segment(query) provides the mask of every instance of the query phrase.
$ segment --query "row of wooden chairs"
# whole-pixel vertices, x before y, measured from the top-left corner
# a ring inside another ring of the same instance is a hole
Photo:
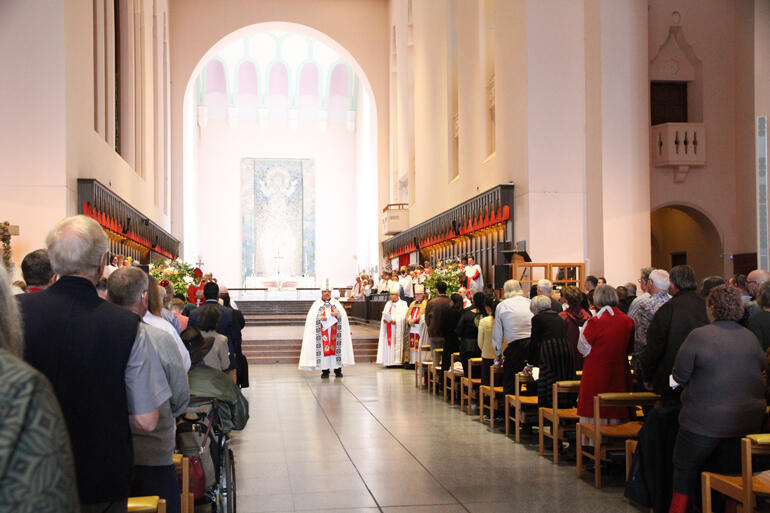
[[[194,497],[190,490],[190,466],[189,458],[184,457],[180,454],[173,454],[173,463],[177,472],[181,480],[181,513],[194,513]],[[166,513],[166,501],[157,496],[147,496],[143,497],[132,497],[128,499],[127,509],[128,513]]]
[[[594,485],[601,489],[601,463],[612,450],[625,452],[626,479],[629,475],[632,458],[637,446],[636,439],[643,423],[643,408],[655,405],[661,399],[657,394],[644,392],[618,393],[603,393],[594,397],[594,423],[581,422],[576,408],[560,408],[560,400],[566,393],[574,397],[580,390],[580,380],[554,382],[552,393],[553,407],[538,407],[537,396],[521,394],[523,386],[534,383],[531,376],[520,373],[516,374],[515,393],[504,395],[503,387],[495,384],[501,378],[501,368],[490,367],[490,385],[481,385],[482,358],[470,358],[467,376],[454,372],[454,363],[459,360],[459,353],[451,354],[451,369],[441,370],[442,349],[433,351],[432,360],[416,364],[415,383],[421,387],[421,370],[427,382],[429,391],[437,394],[437,385],[442,382],[444,399],[454,405],[458,394],[460,409],[471,415],[473,401],[478,400],[480,422],[487,414],[490,428],[494,429],[496,411],[503,402],[504,412],[505,436],[510,436],[513,427],[515,441],[520,442],[521,427],[528,415],[538,414],[539,454],[545,455],[545,438],[551,439],[554,465],[559,462],[559,444],[567,439],[567,433],[574,432],[576,443],[576,470],[579,478],[582,474],[584,457],[594,461]],[[738,476],[725,475],[708,472],[702,473],[702,504],[704,513],[712,513],[712,489],[717,491],[741,503],[746,511],[753,511],[756,494],[770,495],[770,471],[755,475],[752,471],[752,455],[770,455],[770,433],[746,436],[741,442],[742,475]],[[600,415],[601,409],[608,407],[629,408],[632,419],[618,424],[603,424]],[[422,346],[423,351],[430,351],[430,346]],[[592,443],[584,447],[584,438]]]

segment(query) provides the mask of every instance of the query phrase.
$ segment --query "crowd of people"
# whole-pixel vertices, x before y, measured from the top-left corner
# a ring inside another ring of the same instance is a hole
[[[248,404],[236,382],[247,386],[247,377],[237,373],[243,316],[230,306],[228,294],[211,277],[199,279],[202,299],[191,305],[184,294],[176,294],[168,281],[159,283],[144,269],[116,256],[108,261],[108,238],[93,218],[74,216],[61,220],[47,235],[46,247],[26,255],[22,262],[23,287],[10,285],[7,271],[0,266],[0,379],[6,392],[0,402],[3,448],[0,453],[0,509],[18,512],[126,512],[128,496],[158,496],[166,501],[166,511],[179,513],[181,506],[180,489],[172,457],[176,449],[176,427],[187,411],[191,397],[216,398],[221,407],[218,413],[224,430],[243,429],[248,418]]]
[[[432,351],[442,347],[441,372],[451,369],[451,354],[460,353],[453,372],[466,373],[469,358],[482,358],[482,384],[489,385],[492,367],[501,368],[504,394],[515,394],[517,372],[536,375],[535,385],[521,393],[538,396],[538,405],[552,407],[552,386],[556,381],[576,380],[579,371],[581,384],[576,406],[581,423],[594,423],[593,399],[598,393],[648,391],[659,394],[661,407],[647,414],[647,428],[657,435],[640,437],[639,453],[655,454],[654,482],[648,485],[656,490],[649,504],[657,511],[686,512],[699,496],[700,473],[705,470],[739,474],[741,461],[738,444],[741,437],[765,429],[766,406],[770,404],[766,381],[770,340],[770,272],[759,270],[727,279],[712,275],[698,283],[694,270],[685,264],[666,269],[642,268],[637,282],[611,287],[603,277],[587,276],[582,290],[573,284],[556,290],[548,279],[539,280],[526,295],[519,281],[509,280],[504,285],[502,301],[493,293],[465,290],[447,296],[447,283],[437,282],[434,296],[426,299],[424,287],[416,285],[410,304],[402,298],[403,284],[392,283],[381,321],[378,363],[388,367],[413,365],[420,356],[420,346],[429,344]],[[630,420],[627,408],[606,408],[599,413],[603,423],[612,424]],[[566,458],[574,457],[575,444],[563,443]],[[676,441],[667,446],[664,438]]]

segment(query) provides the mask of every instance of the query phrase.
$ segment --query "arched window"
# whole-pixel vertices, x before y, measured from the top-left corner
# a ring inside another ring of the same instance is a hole
[[[319,91],[319,74],[317,66],[313,63],[308,62],[301,68],[299,79],[299,94],[297,104],[299,111],[299,118],[302,120],[315,120],[317,117],[317,112],[320,104]]]
[[[238,111],[239,118],[246,119],[256,119],[258,114],[259,102],[258,78],[255,64],[250,61],[245,61],[240,64],[238,74],[238,95],[235,100]]]
[[[335,122],[346,123],[347,119],[347,112],[350,107],[350,73],[349,68],[345,65],[340,63],[333,68],[330,76],[329,95],[327,103],[327,107],[329,112],[329,122]]]
[[[268,94],[266,100],[266,104],[269,110],[269,116],[271,120],[288,120],[289,96],[289,89],[288,72],[284,63],[275,61],[269,69],[268,76]]]
[[[224,66],[221,61],[214,59],[207,64],[206,69],[206,78],[204,103],[208,108],[208,118],[222,118],[226,117],[228,104],[227,89],[227,85]]]

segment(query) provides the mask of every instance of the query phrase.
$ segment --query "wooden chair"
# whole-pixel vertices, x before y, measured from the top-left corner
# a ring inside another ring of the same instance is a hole
[[[177,474],[180,478],[181,484],[181,513],[194,513],[194,496],[192,492],[190,492],[190,466],[189,458],[185,457],[181,454],[173,454],[172,458]]]
[[[538,416],[539,436],[539,451],[541,456],[544,455],[544,445],[545,437],[552,439],[553,449],[553,463],[558,463],[559,457],[559,441],[565,439],[565,433],[568,431],[573,431],[575,425],[579,419],[576,408],[559,408],[559,398],[560,394],[574,394],[579,393],[580,381],[559,381],[553,384],[553,405],[551,408],[545,407],[540,407]],[[551,428],[549,433],[544,430],[545,421],[550,422]]]
[[[127,509],[128,513],[166,513],[166,501],[156,496],[147,496],[143,497],[129,497]]]
[[[438,386],[441,382],[441,378],[443,375],[441,366],[443,355],[443,348],[438,348],[433,351],[433,360],[428,369],[428,381],[429,379],[428,388],[430,393],[434,394],[438,394]]]
[[[532,377],[520,372],[516,374],[515,383],[515,394],[507,394],[505,397],[505,426],[506,436],[510,436],[510,424],[513,420],[515,432],[515,441],[520,443],[520,433],[521,423],[525,420],[521,415],[526,415],[527,411],[536,411],[538,402],[537,395],[529,396],[521,395],[521,385],[528,383],[535,383]]]
[[[742,473],[738,476],[718,474],[709,472],[702,472],[702,501],[703,513],[712,513],[712,489],[717,491],[743,504],[743,512],[749,512],[754,511],[756,494],[770,495],[770,470],[754,475],[752,467],[752,456],[759,454],[770,454],[770,434],[756,434],[741,438],[741,451]]]
[[[472,411],[472,400],[478,398],[478,389],[481,385],[481,372],[482,358],[470,358],[468,365],[468,371],[466,376],[462,377],[460,384],[460,410],[466,408],[466,412],[469,416]],[[467,403],[467,407],[463,406]]]
[[[489,423],[490,429],[494,429],[494,413],[498,406],[498,399],[503,400],[503,386],[495,386],[496,378],[498,382],[502,381],[502,367],[494,365],[490,367],[490,385],[481,385],[479,389],[480,421],[482,424],[485,410],[489,410]],[[486,403],[487,397],[489,400],[488,404]]]
[[[636,438],[643,424],[639,419],[613,425],[601,424],[600,407],[623,407],[636,410],[637,406],[652,406],[660,399],[659,395],[647,392],[630,392],[628,393],[607,393],[597,394],[594,398],[594,424],[578,422],[576,430],[577,450],[577,474],[579,478],[582,473],[582,459],[584,455],[594,461],[595,488],[601,488],[601,462],[607,460],[607,454],[610,450],[625,450],[625,440]],[[594,444],[592,453],[583,449],[583,436],[591,440]]]
[[[430,345],[422,345],[420,348],[418,361],[415,364],[415,386],[418,388],[422,388],[422,380],[427,381],[427,377],[429,374],[429,369],[432,364],[432,360],[423,360],[424,353],[430,353]]]
[[[635,453],[638,444],[638,440],[634,439],[627,439],[625,442],[625,477],[627,482],[628,480],[631,468],[633,456]]]
[[[458,389],[458,382],[462,375],[455,373],[454,366],[455,362],[459,360],[459,351],[451,354],[451,362],[450,369],[443,370],[443,398],[446,402],[448,391],[450,394],[450,402],[454,406],[456,393]]]

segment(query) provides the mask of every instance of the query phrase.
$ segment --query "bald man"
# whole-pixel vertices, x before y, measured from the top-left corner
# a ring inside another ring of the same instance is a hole
[[[747,283],[746,283],[748,291],[752,300],[745,305],[746,311],[745,319],[749,318],[761,310],[760,306],[757,303],[757,297],[759,294],[759,289],[762,284],[770,279],[770,273],[766,270],[759,270],[759,269],[750,272],[747,277]]]

